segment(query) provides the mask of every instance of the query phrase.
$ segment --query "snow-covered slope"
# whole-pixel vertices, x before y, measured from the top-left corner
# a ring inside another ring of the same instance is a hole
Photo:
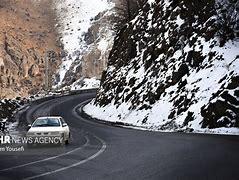
[[[99,88],[100,84],[100,83],[101,82],[94,77],[90,78],[88,78],[80,79],[74,82],[71,86],[71,90],[86,89],[90,89]]]
[[[239,1],[220,0],[214,1],[196,1],[150,0],[145,5],[138,15],[117,34],[109,59],[107,72],[102,77],[102,84],[95,100],[85,107],[85,111],[96,118],[111,121],[118,121],[155,130],[163,130],[170,131],[191,129],[189,131],[205,131],[220,132],[239,133],[239,28]]]
[[[63,54],[64,56],[62,64],[58,74],[56,77],[56,84],[66,86],[70,86],[72,89],[72,84],[76,85],[75,84],[85,78],[95,77],[99,79],[101,73],[106,66],[106,62],[108,55],[108,53],[112,46],[113,42],[114,35],[113,26],[110,22],[109,18],[111,18],[114,5],[111,1],[105,0],[96,0],[92,1],[86,0],[56,0],[55,3],[56,10],[58,17],[58,22],[59,22],[56,26],[60,34],[60,41],[62,42],[63,46],[65,52]]]

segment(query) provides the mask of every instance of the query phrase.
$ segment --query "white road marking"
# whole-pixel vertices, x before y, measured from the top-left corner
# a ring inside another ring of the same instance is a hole
[[[66,170],[70,168],[78,166],[87,162],[95,158],[105,151],[106,147],[107,147],[105,142],[103,140],[96,136],[93,136],[97,139],[102,143],[102,146],[100,150],[91,156],[83,160],[68,166],[58,169],[44,173],[37,175],[29,177],[28,177],[22,180],[29,180],[37,178],[55,173]]]
[[[15,169],[31,165],[46,161],[58,158],[59,157],[66,155],[81,149],[84,148],[84,147],[89,145],[89,138],[86,136],[85,135],[86,142],[83,146],[79,147],[65,153],[59,154],[61,155],[54,156],[47,158],[35,161],[20,165],[7,168],[3,169],[0,170],[0,172],[2,172]]]
[[[93,159],[94,159],[104,152],[107,147],[105,141],[98,137],[94,135],[91,136],[93,136],[100,141],[102,145],[100,150],[96,152],[96,153],[85,159],[71,165],[63,167],[63,168],[58,169],[44,173],[37,175],[25,178],[22,180],[29,180],[41,177],[66,170],[70,168],[78,166],[87,162]],[[12,167],[0,170],[0,172],[5,171],[6,171],[18,168],[23,167],[34,164],[41,162],[50,160],[54,159],[58,157],[65,156],[63,155],[69,154],[80,149],[81,149],[86,146],[89,145],[89,141],[88,137],[84,137],[87,139],[87,142],[81,147],[75,149],[66,153],[44,159],[28,163]],[[74,111],[74,116],[75,114],[78,118],[79,116],[75,110],[76,108],[75,106]],[[79,106],[80,105],[76,106],[79,107]]]

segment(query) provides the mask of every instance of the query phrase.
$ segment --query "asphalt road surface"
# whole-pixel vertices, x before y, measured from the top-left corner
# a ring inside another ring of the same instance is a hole
[[[106,180],[110,179],[115,180],[137,180],[146,179],[167,180],[181,179],[183,180],[210,179],[234,180],[239,179],[239,137],[233,136],[208,135],[196,134],[151,132],[115,127],[99,123],[82,117],[75,111],[75,107],[85,101],[94,97],[95,93],[85,93],[80,95],[68,96],[55,99],[49,100],[40,104],[34,104],[28,109],[26,117],[28,121],[32,121],[36,116],[59,115],[64,117],[71,129],[72,135],[72,139],[69,145],[61,147],[50,147],[27,149],[24,152],[13,155],[3,155],[0,151],[0,179],[45,179],[68,180],[72,179],[93,180]]]

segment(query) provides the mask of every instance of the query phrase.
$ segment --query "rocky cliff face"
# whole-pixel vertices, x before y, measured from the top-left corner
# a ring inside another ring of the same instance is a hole
[[[54,23],[55,16],[51,8],[51,1],[43,0],[40,1],[24,0],[19,1],[15,0],[0,0],[0,22],[1,26],[0,31],[0,71],[1,75],[0,80],[0,98],[13,98],[17,96],[26,96],[30,94],[33,94],[42,89],[44,82],[45,61],[44,61],[47,51],[54,51],[56,55],[55,61],[51,63],[51,69],[53,73],[56,70],[60,62],[57,54],[60,52],[56,39],[57,35],[54,29]]]
[[[125,25],[122,29],[116,36],[113,48],[110,54],[107,71],[103,74],[101,87],[95,100],[84,109],[91,109],[90,114],[101,119],[113,121],[119,121],[149,128],[164,130],[176,130],[183,129],[200,130],[204,128],[239,127],[239,44],[239,1],[220,0],[198,1],[192,1],[184,0],[180,1],[168,0],[151,0],[143,6],[139,13],[129,24]]]
[[[114,24],[117,14],[114,10],[114,2],[117,0],[97,0],[93,1],[83,0],[69,0],[65,1],[55,1],[55,8],[58,15],[58,21],[57,28],[60,34],[60,41],[63,45],[65,53],[65,56],[58,74],[56,77],[56,84],[62,87],[68,86],[72,89],[80,87],[85,78],[91,78],[100,79],[102,72],[106,67],[107,62],[110,50],[111,50],[115,33],[114,30]]]

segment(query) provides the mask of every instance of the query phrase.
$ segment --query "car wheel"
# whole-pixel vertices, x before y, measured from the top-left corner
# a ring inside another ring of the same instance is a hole
[[[65,141],[66,146],[68,144],[69,144],[70,137],[70,133],[69,132],[68,139],[66,140]]]

